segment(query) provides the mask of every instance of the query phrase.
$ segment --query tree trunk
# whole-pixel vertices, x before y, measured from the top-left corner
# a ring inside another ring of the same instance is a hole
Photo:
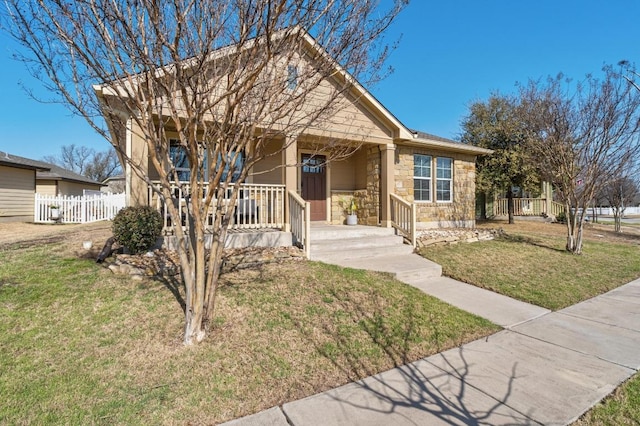
[[[112,251],[113,244],[115,243],[115,239],[114,237],[110,237],[105,243],[104,247],[103,248],[99,254],[96,260],[97,263],[102,263],[105,259],[111,255]]]
[[[515,223],[514,218],[514,204],[513,193],[510,189],[507,193],[508,209],[508,222],[509,224],[513,224]]]
[[[614,219],[614,231],[617,232],[621,232],[621,226],[622,210],[617,206],[612,206],[612,210]]]

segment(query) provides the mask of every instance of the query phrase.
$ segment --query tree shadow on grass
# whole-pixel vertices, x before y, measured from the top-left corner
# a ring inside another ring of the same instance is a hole
[[[156,276],[153,280],[160,283],[171,292],[174,297],[179,304],[183,312],[186,313],[186,301],[185,301],[181,291],[181,290],[185,288],[179,275],[175,276],[166,276]]]
[[[491,397],[469,386],[466,379],[471,369],[464,356],[464,347],[453,350],[449,351],[456,365],[446,357],[441,355],[446,367],[447,372],[433,364],[427,358],[413,362],[410,354],[413,335],[420,326],[411,314],[404,315],[403,331],[390,338],[383,305],[375,300],[366,310],[363,304],[351,303],[336,290],[332,295],[343,311],[348,314],[350,322],[357,325],[396,368],[382,373],[358,351],[352,340],[352,336],[341,333],[331,324],[321,324],[321,333],[297,323],[299,331],[316,350],[342,372],[343,376],[354,382],[340,388],[321,394],[324,409],[340,417],[326,421],[338,423],[358,419],[362,425],[379,414],[387,416],[388,424],[427,424],[415,419],[425,420],[425,412],[437,418],[439,423],[455,425],[508,424],[537,424],[527,416],[505,407],[511,395],[517,366],[513,366],[511,376],[506,379],[504,393],[501,398]],[[436,352],[442,350],[440,339],[445,332],[435,318],[431,316],[432,338]],[[334,402],[340,406],[336,409],[331,406]]]
[[[553,246],[553,245],[533,239],[533,238],[520,235],[512,235],[505,233],[499,237],[499,241],[504,241],[510,243],[525,244],[561,253],[567,253],[567,251]]]

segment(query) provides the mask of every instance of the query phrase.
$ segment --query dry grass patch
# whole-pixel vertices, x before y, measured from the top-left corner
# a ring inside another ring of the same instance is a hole
[[[504,294],[508,296],[554,310],[563,308],[595,296],[638,278],[640,274],[640,254],[638,250],[639,235],[634,233],[616,234],[604,225],[588,225],[583,254],[577,257],[564,251],[566,230],[563,225],[523,221],[510,226],[505,223],[488,223],[481,226],[501,226],[505,232],[504,236],[493,241],[426,248],[421,251],[422,255],[442,265],[444,275]]]
[[[156,281],[135,282],[111,274],[88,259],[81,259],[76,245],[83,235],[68,239],[74,247],[56,244],[25,248],[0,249],[0,364],[1,424],[61,424],[214,424],[325,390],[423,357],[496,331],[497,326],[446,305],[384,275],[339,268],[313,262],[295,262],[267,265],[259,269],[231,273],[224,276],[212,335],[203,344],[188,348],[181,345],[183,313],[177,300],[166,287],[175,283]]]

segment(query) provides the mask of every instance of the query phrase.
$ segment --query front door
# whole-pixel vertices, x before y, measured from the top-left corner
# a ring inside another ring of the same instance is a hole
[[[302,198],[310,203],[310,215],[312,221],[326,221],[326,157],[317,155],[302,154],[301,183]]]

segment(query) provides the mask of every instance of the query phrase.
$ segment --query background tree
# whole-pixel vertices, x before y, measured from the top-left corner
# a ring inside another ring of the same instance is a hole
[[[146,142],[150,161],[159,174],[160,186],[152,186],[170,211],[185,290],[185,345],[202,340],[211,326],[223,247],[235,203],[225,201],[227,192],[236,201],[240,187],[252,166],[265,156],[265,143],[276,138],[284,139],[283,150],[298,135],[311,128],[320,129],[335,114],[358,81],[369,86],[384,75],[383,63],[389,51],[380,36],[408,1],[393,0],[385,10],[376,1],[350,0],[256,0],[176,0],[169,2],[149,0],[87,0],[72,2],[56,0],[6,0],[7,14],[6,28],[26,50],[19,56],[56,96],[115,146],[121,158],[148,184],[152,183],[136,158],[129,158],[107,130],[101,117],[106,116],[116,135],[129,128]],[[189,183],[182,184],[170,153],[168,128],[175,132],[190,171]],[[187,204],[187,228],[182,226],[172,185],[181,185]],[[205,222],[210,210],[214,210],[211,250],[205,251]],[[324,96],[316,96],[321,85]],[[98,99],[92,85],[97,85]],[[314,37],[310,41],[305,29]],[[344,79],[341,69],[349,73]]]
[[[640,192],[639,191],[637,181],[631,177],[627,175],[612,180],[606,183],[602,188],[597,198],[602,201],[604,201],[612,208],[614,219],[615,232],[621,232],[621,220],[627,207],[632,204]]]
[[[623,175],[640,152],[640,146],[638,134],[640,115],[640,93],[627,82],[620,72],[610,67],[604,67],[602,80],[589,75],[579,84],[571,85],[562,75],[542,81],[533,81],[521,88],[520,94],[530,128],[529,150],[537,162],[543,178],[553,184],[555,193],[564,204],[567,214],[567,237],[566,250],[576,254],[581,254],[584,217],[590,202],[607,186]]]
[[[98,182],[102,182],[107,178],[122,173],[119,159],[115,150],[113,147],[105,151],[97,152],[91,147],[71,145],[66,145],[61,147],[61,153],[57,156],[45,156],[43,160],[79,174]]]
[[[477,191],[494,193],[506,191],[508,202],[508,215],[510,224],[514,223],[514,207],[512,187],[519,187],[525,190],[538,189],[540,184],[534,162],[529,157],[526,150],[526,126],[520,115],[520,109],[516,99],[494,93],[486,102],[476,102],[471,105],[469,115],[464,118],[462,122],[463,133],[461,138],[462,142],[473,145],[494,150],[494,154],[480,157],[477,163],[476,185]]]

